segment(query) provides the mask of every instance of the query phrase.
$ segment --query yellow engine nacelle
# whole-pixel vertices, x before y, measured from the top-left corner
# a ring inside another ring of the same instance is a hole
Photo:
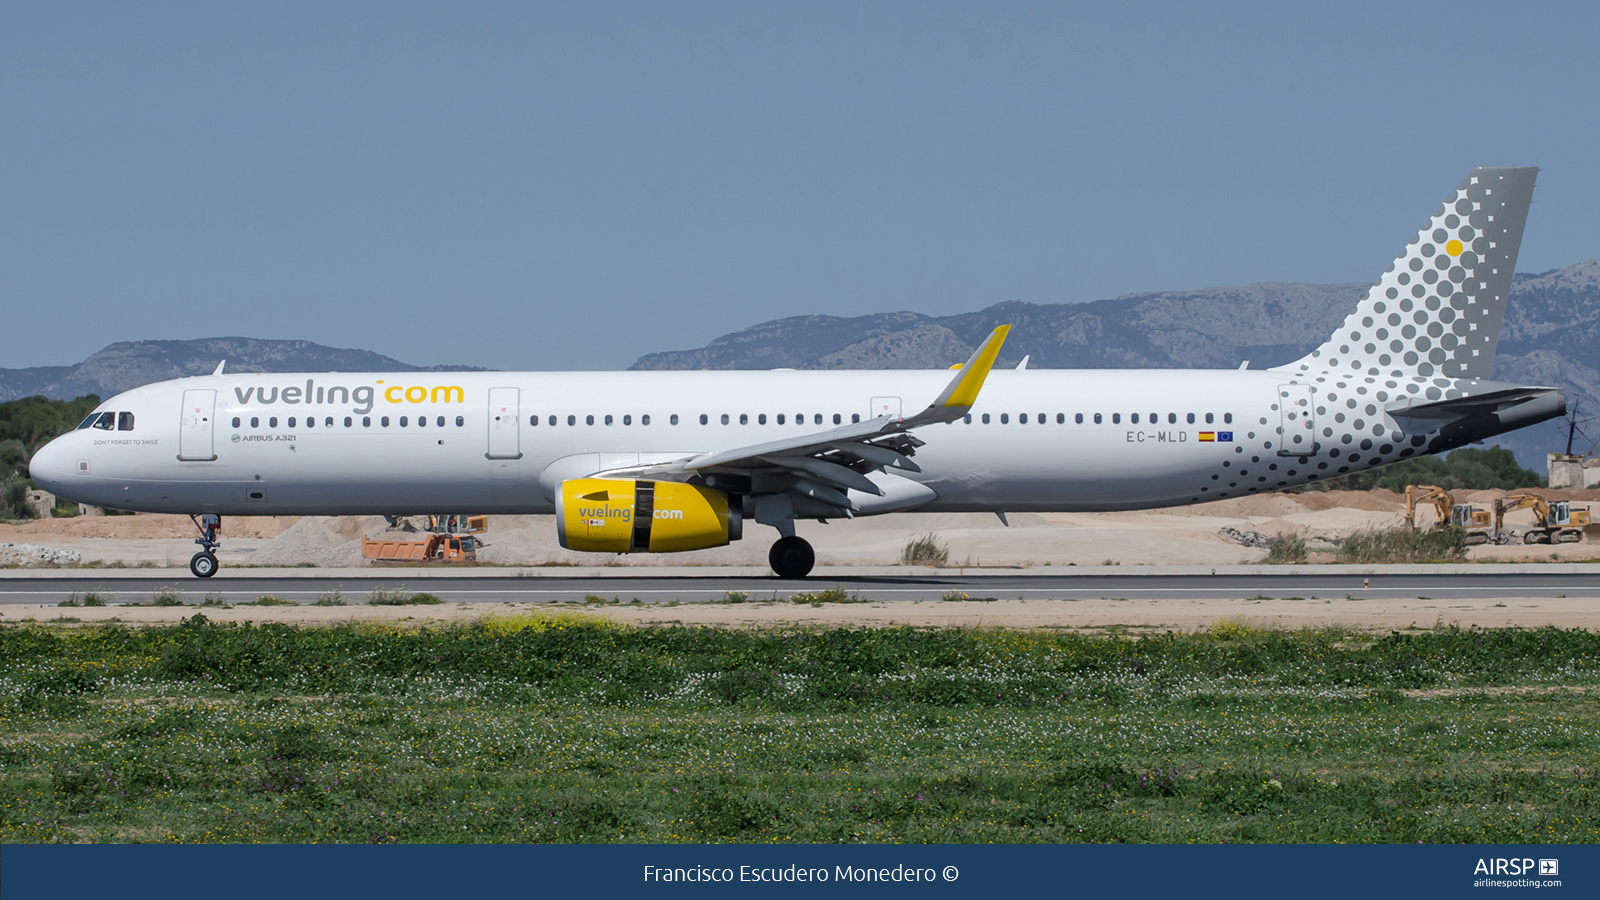
[[[742,517],[739,505],[730,506],[729,495],[721,491],[679,482],[587,478],[562,481],[555,500],[559,544],[568,550],[621,553],[640,552],[675,552],[722,546],[742,537]]]

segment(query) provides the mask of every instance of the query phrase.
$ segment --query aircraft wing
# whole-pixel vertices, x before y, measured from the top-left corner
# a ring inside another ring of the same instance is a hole
[[[751,479],[750,493],[790,493],[827,503],[847,515],[857,506],[845,493],[850,489],[881,496],[884,491],[865,475],[872,471],[894,469],[917,473],[921,469],[909,458],[925,443],[908,432],[923,425],[956,421],[970,411],[1008,334],[1010,325],[997,326],[927,408],[909,417],[886,416],[818,432],[810,432],[775,441],[689,456],[667,462],[598,472],[595,477],[677,478],[720,475]]]

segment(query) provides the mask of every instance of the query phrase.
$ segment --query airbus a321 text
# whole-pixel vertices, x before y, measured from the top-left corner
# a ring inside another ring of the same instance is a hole
[[[1466,175],[1326,343],[1299,360],[1264,370],[992,370],[1009,326],[996,327],[958,371],[774,371],[223,374],[154,383],[111,397],[75,431],[49,442],[31,461],[31,477],[61,497],[108,508],[194,515],[203,532],[191,568],[199,577],[214,574],[222,516],[472,513],[554,514],[561,545],[571,550],[627,553],[688,551],[740,540],[750,521],[777,529],[769,560],[779,576],[804,577],[815,559],[793,522],[902,512],[1123,510],[1193,504],[1290,487],[1460,446],[1564,414],[1566,400],[1553,389],[1488,380],[1537,171],[1533,168],[1479,168]]]

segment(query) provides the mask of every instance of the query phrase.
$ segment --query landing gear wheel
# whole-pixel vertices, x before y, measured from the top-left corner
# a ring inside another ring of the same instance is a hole
[[[776,541],[769,552],[769,564],[779,578],[804,578],[814,566],[815,556],[813,549],[808,542],[797,536],[786,536]]]
[[[219,565],[215,556],[208,552],[200,552],[193,556],[190,563],[191,572],[197,577],[208,578],[215,574]]]

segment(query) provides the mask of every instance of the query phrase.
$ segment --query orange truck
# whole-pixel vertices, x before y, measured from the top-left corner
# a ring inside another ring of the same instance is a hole
[[[390,541],[363,539],[363,557],[383,562],[453,562],[476,561],[477,541],[469,535],[433,534],[423,541]]]

